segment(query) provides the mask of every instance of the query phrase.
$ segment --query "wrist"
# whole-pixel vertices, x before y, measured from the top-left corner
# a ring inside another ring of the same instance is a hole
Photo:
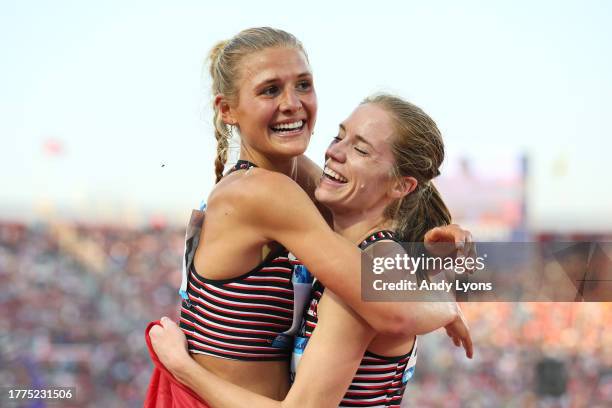
[[[190,388],[195,388],[196,384],[192,383],[192,379],[197,377],[201,373],[202,367],[190,357],[187,359],[182,359],[176,363],[170,371],[173,376],[181,383],[186,386]]]
[[[188,370],[191,363],[195,363],[195,361],[190,357],[188,353],[183,353],[175,356],[169,361],[165,365],[166,367],[175,377],[184,376]]]
[[[449,320],[447,325],[451,325],[452,324],[459,319],[459,311],[457,303],[453,301],[448,301],[450,302],[447,302],[449,310],[449,317],[448,315]]]

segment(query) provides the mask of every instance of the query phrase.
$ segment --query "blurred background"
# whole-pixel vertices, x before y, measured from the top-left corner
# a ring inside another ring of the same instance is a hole
[[[419,105],[436,120],[445,137],[447,158],[437,183],[457,221],[482,241],[612,240],[612,190],[606,181],[612,172],[612,123],[609,119],[612,108],[612,3],[605,1],[478,2],[474,1],[303,3],[235,1],[229,4],[185,1],[172,5],[160,1],[56,2],[0,1],[0,164],[0,385],[77,386],[78,399],[72,406],[141,406],[151,370],[142,333],[148,322],[164,315],[177,318],[184,226],[192,209],[207,196],[214,183],[213,162],[216,148],[212,130],[209,82],[203,61],[212,45],[249,26],[270,25],[290,31],[304,42],[314,72],[320,112],[308,156],[319,163],[339,124],[366,95],[380,90],[396,93]],[[408,387],[404,405],[430,407],[564,406],[573,407],[605,407],[612,398],[612,307],[610,303],[476,303],[463,305],[475,339],[476,357],[469,362],[440,331],[422,338],[415,379]]]

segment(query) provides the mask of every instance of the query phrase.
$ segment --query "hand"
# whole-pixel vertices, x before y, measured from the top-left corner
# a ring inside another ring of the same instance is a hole
[[[172,372],[181,367],[185,359],[191,359],[187,349],[187,341],[183,331],[179,328],[177,324],[167,317],[162,317],[160,320],[161,325],[156,325],[151,328],[149,332],[149,336],[154,350],[160,360],[165,367]]]
[[[450,323],[444,327],[448,336],[451,338],[455,346],[459,347],[463,346],[465,350],[466,356],[471,359],[473,358],[473,345],[470,333],[469,328],[461,310],[457,304],[458,316]]]
[[[425,234],[424,241],[425,246],[428,252],[434,255],[442,257],[454,254],[457,258],[468,257],[475,259],[477,255],[475,244],[473,241],[472,235],[469,231],[462,229],[458,224],[451,224],[445,226],[437,227],[430,230]],[[468,269],[468,273],[473,273],[473,269]]]

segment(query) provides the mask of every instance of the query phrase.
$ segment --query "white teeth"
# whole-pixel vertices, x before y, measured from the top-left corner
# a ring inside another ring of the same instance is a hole
[[[304,123],[303,120],[302,120],[291,123],[281,124],[276,125],[271,128],[274,130],[294,130],[299,128],[302,127],[303,123]]]
[[[324,169],[324,174],[325,174],[335,179],[336,180],[341,182],[344,183],[348,181],[346,178],[340,175],[333,170],[326,166]]]

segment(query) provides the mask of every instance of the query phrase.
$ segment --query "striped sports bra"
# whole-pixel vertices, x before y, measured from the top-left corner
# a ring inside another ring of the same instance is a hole
[[[404,355],[390,357],[382,356],[366,351],[355,376],[341,402],[340,407],[399,407],[408,381],[413,376],[417,355],[417,343],[416,339],[411,351]],[[304,314],[304,318],[299,332],[295,339],[292,367],[292,376],[294,375],[301,356],[318,322],[317,307],[325,289],[322,283],[315,279],[313,284],[310,303]],[[390,231],[379,231],[372,234],[360,243],[359,247],[362,251],[375,242],[382,240],[396,240],[394,234]]]
[[[195,269],[192,259],[187,266],[185,288],[181,310],[180,325],[187,338],[188,348],[191,353],[203,354],[235,360],[260,361],[282,360],[289,359],[293,342],[293,334],[297,331],[311,287],[312,279],[301,263],[284,248],[280,246],[269,254],[263,262],[249,272],[234,278],[221,280],[203,278]],[[228,173],[242,169],[249,169],[256,166],[249,162],[240,160]]]

